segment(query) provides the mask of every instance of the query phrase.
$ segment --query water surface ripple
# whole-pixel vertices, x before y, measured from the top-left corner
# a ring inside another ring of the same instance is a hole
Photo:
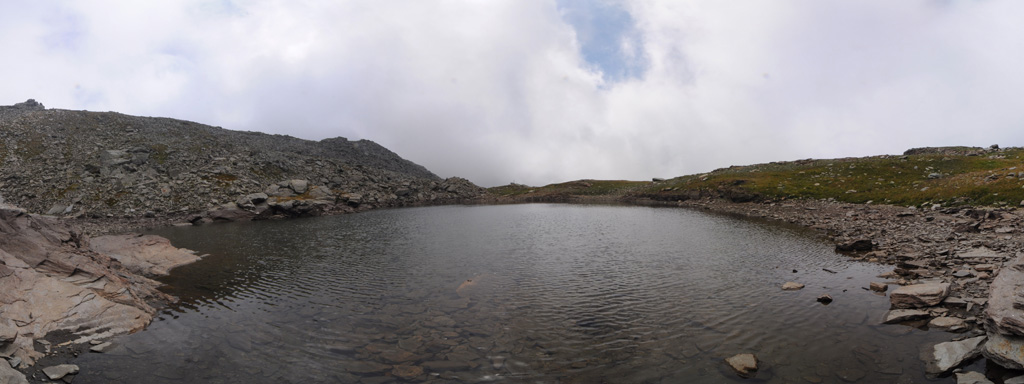
[[[850,261],[834,253],[829,243],[800,229],[677,209],[614,206],[518,205],[510,206],[456,206],[387,210],[333,217],[159,230],[177,245],[211,255],[198,263],[177,269],[164,280],[166,291],[181,298],[145,331],[117,339],[110,353],[85,355],[76,361],[83,369],[76,382],[170,383],[391,382],[670,383],[769,382],[926,382],[917,353],[922,343],[949,339],[949,335],[878,323],[887,308],[887,298],[861,289],[886,267]],[[725,366],[723,359],[738,353],[754,353],[763,365],[755,379],[741,380]],[[802,291],[783,292],[779,286],[788,280],[807,284]],[[814,300],[825,292],[836,300],[826,307]]]

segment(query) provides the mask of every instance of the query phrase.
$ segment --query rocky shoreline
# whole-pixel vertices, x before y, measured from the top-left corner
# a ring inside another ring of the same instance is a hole
[[[1023,212],[1015,208],[933,207],[924,209],[868,204],[854,204],[823,200],[790,200],[738,203],[720,199],[698,199],[676,202],[676,206],[790,223],[816,230],[834,242],[837,250],[854,259],[893,265],[893,271],[879,276],[879,281],[863,281],[863,288],[890,295],[891,309],[882,323],[951,331],[950,342],[922,347],[921,358],[929,375],[942,376],[955,372],[958,382],[991,383],[982,373],[955,370],[981,357],[1006,369],[996,373],[1004,383],[1024,382],[1024,327],[1024,276]],[[665,205],[666,203],[639,199],[633,203]]]

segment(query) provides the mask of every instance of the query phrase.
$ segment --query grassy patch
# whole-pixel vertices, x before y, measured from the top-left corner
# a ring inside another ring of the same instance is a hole
[[[970,148],[962,148],[962,151],[901,156],[887,156],[826,160],[807,160],[720,169],[706,174],[686,176],[672,179],[661,185],[643,190],[644,194],[667,199],[693,191],[713,192],[725,189],[738,190],[758,197],[771,199],[794,198],[834,199],[854,203],[876,202],[903,205],[919,205],[936,203],[958,205],[967,204],[988,205],[1009,204],[1018,205],[1024,198],[1024,183],[1019,176],[1024,176],[1024,161],[1020,160],[1024,151],[1016,149],[991,152],[980,155],[961,155],[955,153],[971,153]]]

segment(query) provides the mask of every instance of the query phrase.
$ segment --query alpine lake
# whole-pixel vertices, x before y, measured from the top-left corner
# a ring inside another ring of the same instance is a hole
[[[450,206],[381,210],[331,217],[165,228],[153,232],[206,257],[163,278],[164,291],[181,299],[164,309],[146,330],[116,338],[107,353],[88,353],[73,360],[82,370],[75,383],[477,383],[897,383],[954,382],[952,378],[927,379],[918,356],[923,345],[952,339],[949,333],[880,323],[889,306],[888,297],[863,288],[892,267],[852,260],[835,252],[833,244],[806,229],[685,209],[605,205],[531,204],[487,206]],[[724,361],[739,353],[753,353],[760,366],[753,378],[740,378]],[[800,291],[784,291],[779,287],[789,280],[807,285]],[[835,298],[828,306],[815,301],[823,293]]]

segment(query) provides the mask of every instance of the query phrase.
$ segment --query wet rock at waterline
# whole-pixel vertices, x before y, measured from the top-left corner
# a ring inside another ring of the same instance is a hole
[[[727,364],[740,376],[746,378],[752,377],[758,369],[758,361],[753,354],[740,354],[733,356],[726,359]]]
[[[956,367],[980,356],[982,352],[983,344],[986,339],[985,335],[964,340],[939,343],[922,351],[921,358],[926,364],[926,372],[932,375],[939,375],[948,372]]]
[[[888,288],[888,284],[887,283],[875,282],[871,282],[869,286],[869,290],[876,292],[886,292]]]
[[[929,328],[951,332],[958,332],[965,331],[967,328],[965,321],[959,318],[947,316],[943,316],[932,319],[928,324]]]
[[[800,283],[794,282],[787,282],[782,285],[782,290],[785,290],[790,291],[804,289],[805,285]]]
[[[816,298],[816,301],[824,305],[827,305],[833,302],[833,298],[828,294],[822,294]]]
[[[937,305],[943,301],[948,295],[950,287],[949,283],[928,283],[924,284],[919,284],[903,286],[896,289],[890,293],[890,301],[893,308],[918,308],[929,307]]]
[[[6,357],[13,356],[29,366],[44,354],[33,347],[36,341],[55,331],[69,331],[74,342],[82,342],[115,334],[135,332],[148,324],[156,310],[148,303],[171,299],[156,289],[158,283],[135,273],[111,256],[90,249],[90,240],[76,229],[54,218],[28,214],[17,208],[3,206],[0,211],[0,309],[0,354]],[[147,246],[140,244],[138,250],[146,255],[155,255],[161,252],[147,252]]]
[[[883,321],[884,324],[895,324],[903,322],[928,318],[930,317],[929,312],[921,310],[911,309],[894,309],[887,312]]]
[[[1024,370],[1024,337],[1004,335],[997,332],[990,332],[988,335],[989,339],[985,346],[983,352],[986,358],[1006,368],[1020,370]]]
[[[167,275],[171,268],[192,263],[200,259],[194,252],[173,247],[167,239],[158,236],[148,235],[108,235],[90,239],[90,249],[96,252],[107,255],[116,260],[133,272],[145,276],[151,277]]]
[[[70,364],[64,364],[60,365],[47,367],[42,370],[45,375],[51,380],[59,380],[63,378],[68,375],[78,374],[80,368],[76,365]]]

